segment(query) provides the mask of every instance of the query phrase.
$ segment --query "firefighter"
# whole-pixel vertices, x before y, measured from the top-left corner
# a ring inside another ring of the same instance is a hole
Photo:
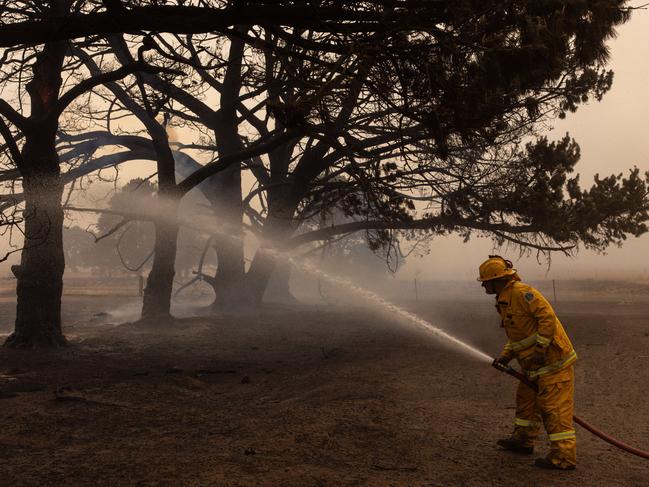
[[[573,427],[573,403],[574,381],[573,365],[577,357],[568,336],[550,304],[539,291],[521,281],[511,262],[499,256],[490,256],[479,268],[479,279],[487,294],[496,294],[496,307],[508,340],[501,354],[492,364],[497,367],[506,367],[512,359],[516,358],[525,374],[538,385],[538,392],[520,382],[516,396],[516,413],[513,432],[509,438],[497,440],[497,444],[504,449],[523,454],[532,454],[535,441],[543,424],[549,437],[551,449],[546,458],[537,458],[534,465],[540,468],[570,470],[576,467],[576,439]]]

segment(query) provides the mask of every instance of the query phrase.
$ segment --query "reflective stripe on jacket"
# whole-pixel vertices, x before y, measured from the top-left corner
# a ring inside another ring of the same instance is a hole
[[[517,280],[511,280],[497,297],[497,306],[501,319],[501,326],[505,328],[508,340],[501,355],[510,358],[516,358],[527,375],[532,378],[551,374],[566,368],[573,364],[577,357],[570,341],[562,325],[548,301],[538,290]],[[531,358],[537,346],[545,350],[545,364],[539,368],[532,365]]]

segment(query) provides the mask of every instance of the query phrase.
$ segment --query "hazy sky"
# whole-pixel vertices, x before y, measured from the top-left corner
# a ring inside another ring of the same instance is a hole
[[[634,11],[632,19],[618,31],[618,37],[610,43],[611,49],[610,67],[615,73],[613,86],[602,101],[583,106],[564,120],[557,120],[549,137],[558,139],[568,131],[580,144],[582,157],[576,169],[580,173],[582,186],[590,186],[593,176],[624,172],[635,165],[643,171],[649,171],[649,40],[649,12],[645,10]],[[627,277],[649,281],[649,235],[628,240],[622,248],[610,248],[606,255],[599,255],[583,250],[573,259],[556,254],[549,272],[546,263],[538,264],[535,257],[519,259],[517,253],[510,249],[509,256],[516,264],[524,278],[568,278]],[[403,269],[404,275],[411,275],[417,268],[423,278],[470,278],[475,276],[477,265],[492,252],[492,243],[487,239],[476,239],[464,245],[459,238],[440,238],[432,245],[430,255],[421,260],[413,259]]]

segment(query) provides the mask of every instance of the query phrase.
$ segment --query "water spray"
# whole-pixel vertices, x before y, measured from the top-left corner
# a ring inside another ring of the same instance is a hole
[[[264,253],[270,257],[288,262],[312,276],[319,277],[334,284],[341,286],[362,297],[367,301],[379,306],[403,322],[413,324],[436,338],[441,339],[476,358],[484,362],[490,363],[492,359],[489,355],[453,336],[438,327],[418,316],[386,300],[375,293],[357,285],[351,281],[341,277],[332,275],[305,261],[297,259],[287,251],[281,250],[272,242],[262,241],[258,251]],[[243,240],[242,236],[227,232],[226,224],[221,226],[225,228],[217,228],[211,220],[203,226],[192,223],[182,222],[186,226],[202,232],[222,235],[232,239]]]
[[[313,265],[305,262],[299,261],[292,257],[277,251],[268,251],[277,257],[288,261],[292,264],[310,274],[324,279],[330,282],[344,287],[386,310],[402,321],[413,324],[431,334],[437,338],[440,338],[458,347],[462,350],[483,361],[492,362],[492,357],[453,336],[420,317],[386,300],[375,293],[359,286],[348,280],[337,276],[333,276],[325,272]]]
[[[429,322],[418,316],[386,300],[375,293],[363,288],[344,278],[330,275],[313,265],[297,259],[284,250],[280,250],[272,241],[262,241],[258,251],[264,253],[273,258],[286,261],[310,274],[346,288],[370,302],[381,307],[401,321],[412,324],[432,335],[454,345],[464,352],[484,362],[492,362],[491,357],[483,352],[455,337]],[[218,234],[231,239],[243,240],[243,236],[234,232],[228,232],[228,224],[215,225],[212,219],[197,219],[194,215],[194,219],[190,221],[186,220],[177,223],[198,231],[210,234]],[[155,207],[152,212],[149,207],[147,212],[132,213],[132,215],[143,217],[148,220],[165,219],[170,218],[161,207]],[[72,208],[79,211],[84,209]]]

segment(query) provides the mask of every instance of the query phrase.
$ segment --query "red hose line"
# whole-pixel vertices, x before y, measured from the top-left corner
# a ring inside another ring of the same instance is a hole
[[[578,424],[603,440],[613,445],[634,455],[644,458],[649,459],[649,452],[643,451],[629,445],[605,433],[591,425],[576,415],[573,415],[574,421]]]
[[[627,452],[645,459],[649,459],[649,452],[638,449],[627,444],[601,431],[579,417],[573,414],[573,420],[578,424],[599,438]],[[538,388],[537,384],[519,372],[510,367],[504,367],[496,366],[496,368],[516,378],[533,389],[537,390]]]

